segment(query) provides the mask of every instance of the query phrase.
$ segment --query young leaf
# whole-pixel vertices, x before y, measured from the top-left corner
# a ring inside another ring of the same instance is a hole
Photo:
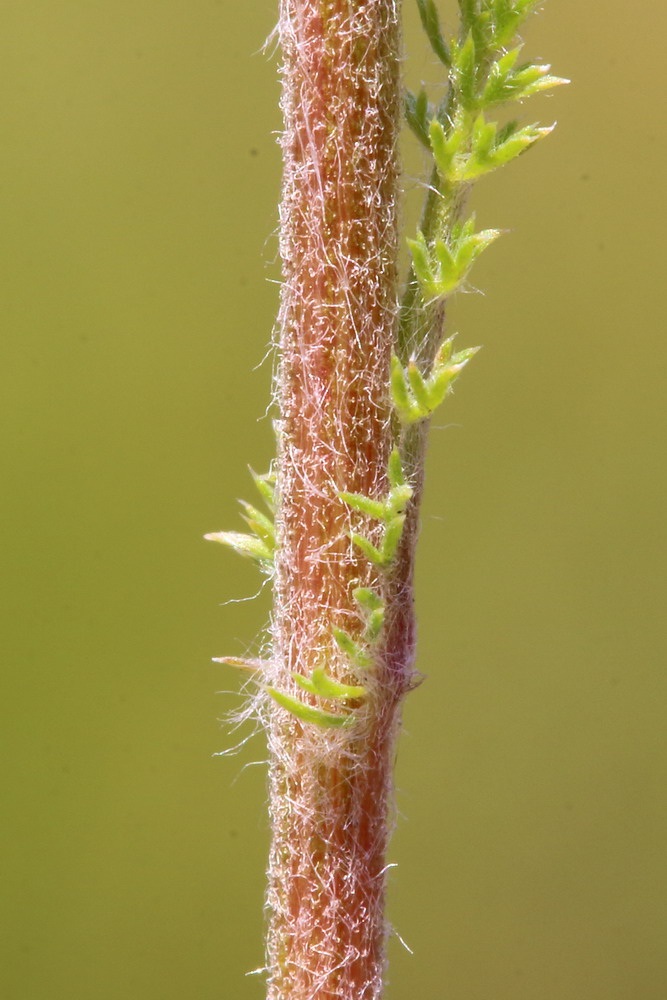
[[[407,485],[403,469],[399,450],[395,447],[390,454],[388,465],[388,475],[390,486],[394,488]]]
[[[355,532],[350,535],[351,540],[372,563],[381,567],[384,566],[384,559],[381,551],[377,548],[367,539]]]
[[[400,420],[404,423],[408,424],[419,418],[419,414],[415,410],[409,391],[403,366],[396,355],[392,353],[391,364],[391,388],[393,405]]]
[[[336,643],[339,647],[356,665],[362,669],[369,669],[372,664],[371,658],[367,651],[361,646],[344,630],[335,626],[332,631],[333,637]]]
[[[416,97],[411,91],[406,92],[404,100],[404,110],[406,121],[418,140],[427,148],[429,148],[428,127],[428,101],[425,91],[422,89]]]
[[[446,179],[450,178],[453,160],[460,141],[460,134],[455,131],[448,137],[441,122],[434,118],[430,124],[428,132],[428,139],[436,165],[441,176]]]
[[[252,673],[261,673],[267,670],[269,666],[269,661],[258,659],[249,659],[229,656],[227,657],[218,657],[212,658],[212,662],[224,664]]]
[[[370,611],[375,611],[384,607],[384,603],[381,597],[374,591],[371,588],[361,587],[353,589],[352,594],[356,602],[363,608]]]
[[[276,478],[274,473],[269,473],[261,475],[255,473],[253,469],[248,467],[256,487],[270,512],[273,514],[275,510],[275,484]]]
[[[405,521],[405,514],[400,514],[391,520],[386,526],[381,549],[382,561],[383,566],[389,565],[393,560],[397,552],[399,542],[402,534]]]
[[[426,297],[436,297],[438,293],[436,280],[432,270],[429,250],[423,233],[419,231],[415,240],[409,239],[407,241],[412,256],[413,268],[416,277]]]
[[[354,715],[333,714],[306,704],[291,696],[272,687],[266,687],[267,693],[282,707],[303,722],[315,724],[325,728],[350,726],[354,721]]]
[[[387,515],[387,510],[385,502],[376,501],[361,494],[356,494],[344,492],[340,492],[336,495],[351,508],[367,515],[376,520],[384,520]]]
[[[411,360],[408,365],[408,378],[412,392],[423,416],[427,414],[429,410],[428,401],[428,395],[424,380],[415,362]]]
[[[448,67],[451,65],[451,57],[441,31],[438,12],[434,0],[417,0],[417,3],[422,24],[434,52],[443,64]]]
[[[367,693],[367,687],[342,684],[334,680],[323,668],[319,667],[314,669],[310,679],[296,673],[291,674],[297,684],[310,693],[321,697],[345,700],[363,698]]]
[[[511,161],[531,147],[537,142],[551,133],[555,125],[547,127],[539,127],[535,125],[529,125],[511,134],[508,138],[501,142],[497,142],[491,150],[480,157],[474,148],[463,172],[464,178],[470,180],[489,172]]]
[[[476,101],[477,77],[477,68],[475,44],[472,31],[470,31],[463,45],[457,48],[453,62],[456,73],[456,83],[461,103],[464,108],[473,108]]]
[[[378,637],[384,625],[385,613],[384,605],[381,607],[371,612],[367,620],[364,636],[368,642],[374,642]]]
[[[218,542],[231,548],[239,554],[265,566],[272,566],[274,560],[273,551],[269,548],[264,540],[254,535],[249,535],[237,532],[220,532],[203,535],[205,539]]]
[[[256,535],[264,540],[269,548],[274,548],[276,539],[274,523],[271,519],[251,505],[243,501],[239,501],[246,513],[244,519],[248,525]]]
[[[387,520],[391,519],[397,514],[403,513],[413,493],[412,487],[406,484],[393,487],[390,492],[387,502]]]

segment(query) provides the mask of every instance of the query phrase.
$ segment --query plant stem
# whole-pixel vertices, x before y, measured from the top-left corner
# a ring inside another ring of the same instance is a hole
[[[358,638],[362,623],[351,593],[356,586],[372,587],[386,602],[388,622],[354,727],[329,730],[303,723],[278,705],[271,706],[269,728],[272,841],[269,866],[268,997],[272,1000],[375,1000],[381,996],[385,959],[384,875],[394,742],[401,698],[410,685],[414,631],[410,593],[400,593],[390,574],[380,572],[349,540],[350,511],[337,494],[342,490],[374,497],[387,493],[387,465],[393,439],[387,377],[396,321],[398,128],[399,124],[399,26],[396,0],[282,0],[280,25],[283,56],[284,183],[281,213],[281,251],[284,272],[279,379],[277,552],[273,636],[272,684],[296,693],[292,673],[308,676],[323,664],[335,680],[350,684],[350,664],[331,636],[337,627]],[[368,517],[360,517],[368,535],[378,529]]]
[[[459,0],[463,22],[457,39],[444,40],[434,0],[419,0],[420,16],[435,55],[447,67],[449,88],[441,107],[432,108],[425,92],[406,96],[407,122],[432,155],[432,174],[418,238],[408,241],[413,261],[400,307],[397,290],[397,143],[401,104],[399,92],[399,0],[281,0],[280,33],[283,53],[284,179],[281,213],[281,251],[284,279],[281,303],[276,470],[252,477],[264,504],[275,518],[242,501],[248,534],[228,530],[205,535],[252,560],[275,579],[271,658],[263,661],[224,657],[218,660],[251,673],[260,688],[255,706],[268,726],[271,834],[268,880],[268,1000],[381,1000],[387,928],[383,911],[394,749],[403,697],[415,684],[414,560],[429,421],[478,347],[452,353],[452,338],[443,340],[446,298],[465,283],[473,262],[500,234],[492,229],[475,232],[474,219],[461,219],[472,181],[519,157],[552,129],[487,121],[485,111],[567,82],[549,74],[549,65],[516,64],[521,46],[507,49],[535,0]]]

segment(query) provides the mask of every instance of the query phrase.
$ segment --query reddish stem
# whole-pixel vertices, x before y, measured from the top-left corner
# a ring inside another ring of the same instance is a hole
[[[293,683],[292,671],[307,675],[323,664],[337,680],[360,682],[331,637],[334,625],[359,636],[362,624],[351,594],[354,585],[372,586],[387,601],[387,622],[366,698],[357,708],[359,722],[348,729],[324,729],[300,721],[273,704],[269,728],[272,841],[269,869],[268,998],[275,1000],[376,1000],[381,996],[385,961],[384,876],[394,743],[401,697],[409,685],[412,667],[411,545],[393,575],[378,570],[349,542],[350,511],[337,495],[340,489],[379,498],[387,491],[386,470],[393,439],[388,392],[389,361],[396,328],[396,233],[399,34],[397,0],[282,0],[280,28],[283,52],[284,186],[281,213],[281,248],[284,272],[279,380],[278,545],[274,621],[273,686],[308,699]],[[354,524],[372,538],[378,525],[355,515]]]

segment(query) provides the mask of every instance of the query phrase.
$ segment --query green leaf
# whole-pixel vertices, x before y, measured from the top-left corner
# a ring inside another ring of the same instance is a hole
[[[518,46],[503,56],[492,65],[482,96],[482,102],[486,107],[512,100],[521,100],[552,87],[568,83],[568,80],[549,75],[550,66],[526,63],[515,71],[513,68],[522,46]]]
[[[367,693],[367,687],[342,684],[333,679],[322,667],[314,668],[311,679],[293,672],[292,676],[296,683],[305,690],[314,695],[327,698],[343,700],[363,698]]]
[[[499,0],[493,0],[492,4],[493,22],[493,43],[496,48],[505,48],[514,38],[521,24],[537,4],[538,0]]]
[[[437,287],[439,296],[445,296],[454,290],[459,284],[461,279],[461,275],[459,271],[457,261],[450,247],[443,240],[437,240],[434,247],[439,266],[437,274]]]
[[[429,250],[423,233],[419,231],[415,240],[409,239],[407,241],[412,256],[413,268],[416,277],[423,291],[427,297],[433,297],[437,295],[437,285],[432,271]]]
[[[459,0],[459,6],[461,14],[461,17],[464,28],[471,29],[475,23],[477,18],[477,0]]]
[[[352,533],[350,536],[352,543],[357,546],[364,555],[374,564],[382,567],[384,563],[383,555],[368,539],[356,533]]]
[[[439,172],[443,178],[448,179],[450,175],[453,161],[456,150],[452,145],[452,141],[458,133],[453,133],[449,138],[446,134],[442,123],[436,119],[433,119],[430,124],[428,132],[428,140]]]
[[[275,473],[267,473],[263,475],[259,475],[249,467],[250,472],[256,487],[270,512],[274,514],[275,506],[275,486],[276,478]]]
[[[352,595],[354,599],[361,607],[370,611],[375,611],[384,607],[384,603],[381,597],[374,591],[370,588],[363,587],[353,588]]]
[[[457,353],[452,357],[448,367],[453,374],[454,377],[457,377],[470,360],[478,353],[481,348],[480,346],[465,349]]]
[[[350,507],[377,520],[385,520],[387,515],[387,507],[385,502],[377,501],[363,495],[344,492],[340,492],[336,495]]]
[[[411,360],[408,365],[408,377],[411,389],[417,404],[422,412],[422,416],[429,413],[428,395],[424,380],[415,362]]]
[[[407,124],[413,132],[418,140],[428,149],[429,148],[428,127],[428,101],[425,91],[422,89],[417,97],[410,91],[406,92],[404,100],[404,111]]]
[[[443,64],[448,67],[451,65],[451,57],[441,31],[438,12],[434,0],[417,0],[417,3],[422,24],[434,52]]]
[[[455,80],[461,103],[464,108],[471,108],[475,106],[477,86],[477,68],[475,44],[472,31],[470,31],[463,45],[457,48],[453,63],[456,71]]]
[[[281,706],[301,721],[318,725],[325,728],[342,727],[351,725],[354,721],[354,716],[349,714],[333,714],[306,704],[291,696],[272,687],[265,687],[268,694]]]
[[[367,641],[374,642],[378,637],[384,625],[385,613],[384,606],[372,612],[367,619],[366,629],[364,634]]]
[[[274,523],[271,519],[251,505],[243,501],[239,501],[246,513],[243,518],[256,535],[264,540],[269,548],[274,548],[276,539]]]
[[[482,112],[476,119],[473,126],[472,139],[471,145],[472,149],[472,155],[481,162],[486,162],[494,146],[496,139],[497,127],[497,123],[493,122],[487,123]]]
[[[219,532],[206,534],[204,539],[218,542],[232,549],[241,555],[265,566],[272,566],[274,558],[273,552],[267,545],[265,541],[258,537],[237,532]]]
[[[383,539],[381,552],[382,556],[382,565],[386,566],[392,562],[396,554],[406,518],[404,514],[400,514],[387,523]]]
[[[394,488],[407,485],[398,448],[394,448],[390,454],[388,465],[388,475],[390,486]]]
[[[387,502],[387,519],[393,518],[396,514],[403,513],[413,493],[412,487],[406,484],[393,487],[390,492]]]
[[[392,353],[391,362],[391,386],[392,400],[394,407],[399,418],[403,423],[409,424],[420,416],[414,412],[414,406],[410,396],[403,366],[396,355]]]
[[[535,125],[529,125],[517,131],[513,131],[508,137],[502,141],[497,140],[491,149],[473,147],[472,152],[462,171],[462,177],[468,181],[500,167],[514,159],[541,139],[549,135],[555,126],[545,127],[539,127]]]
[[[335,626],[332,630],[333,638],[341,650],[360,668],[364,670],[369,669],[372,665],[372,660],[368,652],[361,646],[344,630]]]
[[[451,386],[465,366],[477,352],[481,348],[477,347],[463,350],[451,357],[451,345],[453,337],[448,339],[442,346],[434,363],[427,385],[431,409],[433,410],[443,402]]]

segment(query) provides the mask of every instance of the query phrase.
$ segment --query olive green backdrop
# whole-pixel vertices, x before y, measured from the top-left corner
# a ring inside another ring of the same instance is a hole
[[[0,31],[1,99],[2,531],[3,794],[0,993],[5,1000],[260,1000],[263,981],[244,974],[262,965],[263,870],[266,850],[264,740],[258,734],[232,758],[213,756],[250,734],[230,732],[217,721],[238,704],[237,679],[209,657],[253,650],[270,602],[223,603],[256,592],[254,570],[200,537],[207,531],[240,526],[235,497],[248,495],[247,462],[261,470],[272,453],[267,350],[277,303],[278,91],[276,62],[259,51],[275,20],[274,3],[201,0],[34,0],[4,3]],[[414,956],[392,939],[389,1000],[663,1000],[667,993],[665,658],[665,396],[664,289],[665,159],[663,73],[667,13],[661,4],[554,0],[526,32],[530,49],[576,83],[526,107],[527,120],[560,118],[557,133],[527,158],[480,184],[474,198],[480,224],[512,230],[485,257],[474,277],[486,295],[459,296],[451,318],[462,345],[485,344],[433,432],[419,564],[420,666],[429,679],[409,700],[398,765],[398,820],[391,853],[390,917]],[[439,80],[410,8],[406,36],[410,80]],[[414,198],[418,156],[407,154],[407,187]]]

